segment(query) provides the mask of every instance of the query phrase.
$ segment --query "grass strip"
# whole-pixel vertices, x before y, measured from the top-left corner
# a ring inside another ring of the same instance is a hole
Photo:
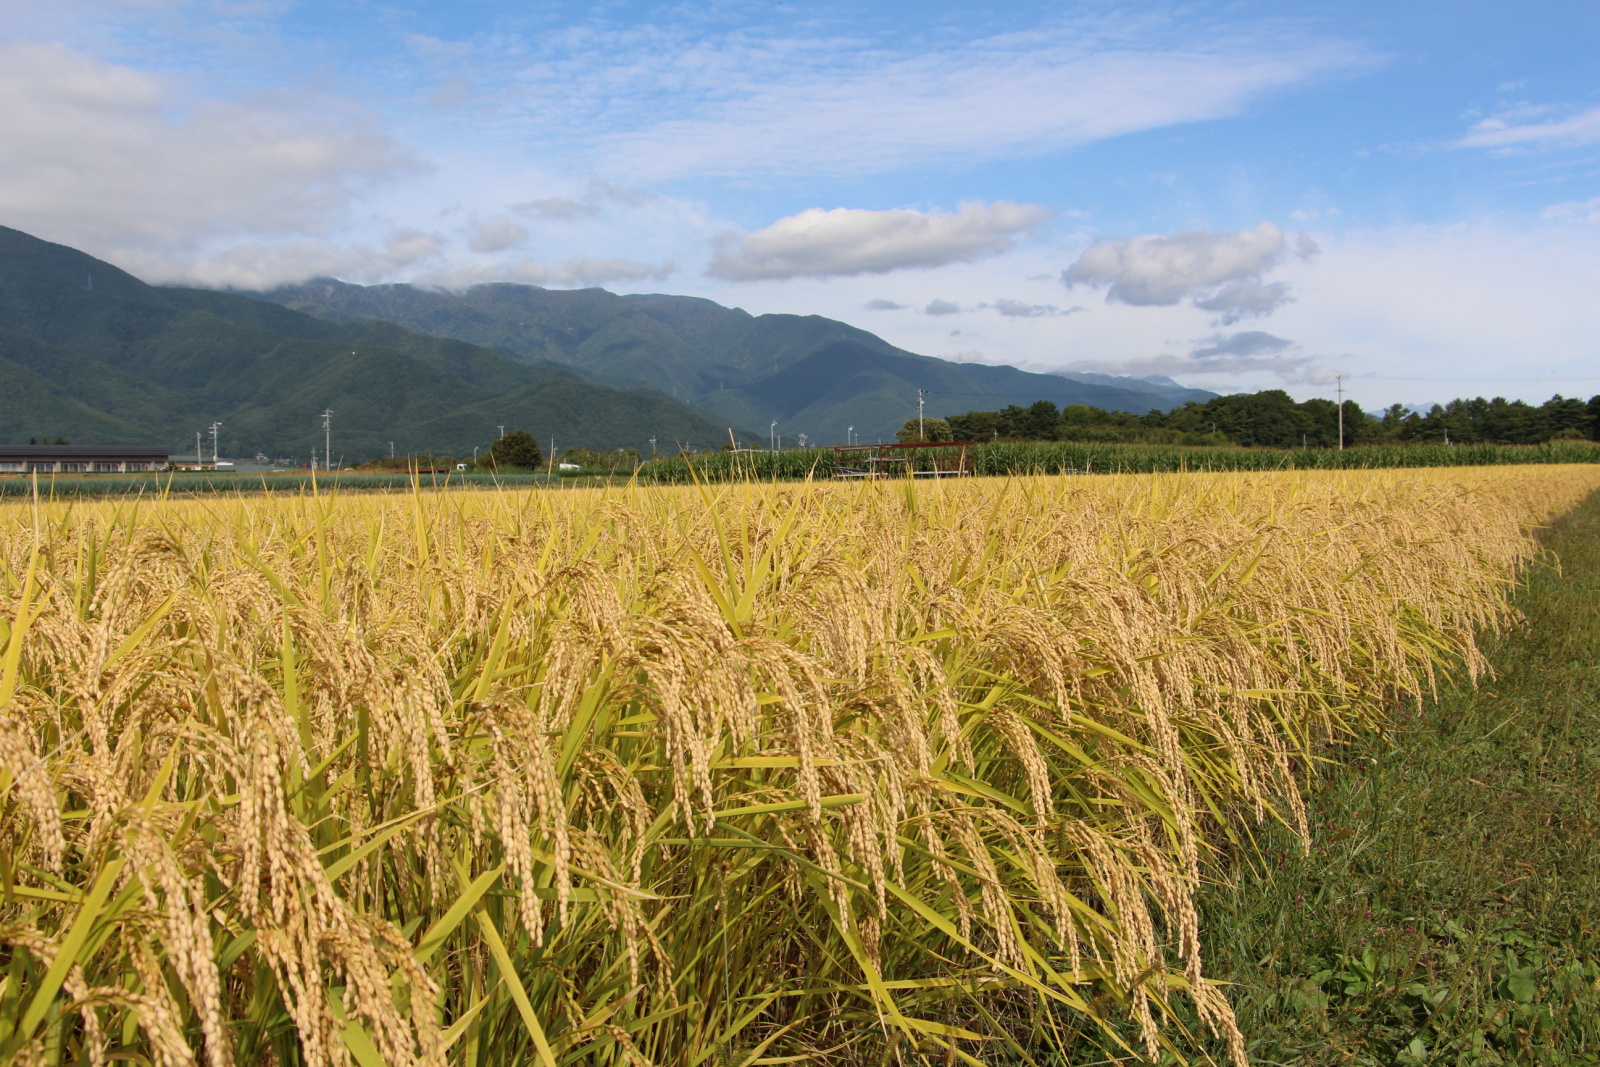
[[[1476,687],[1456,681],[1420,707],[1402,711],[1388,732],[1350,745],[1310,799],[1314,844],[1309,856],[1284,832],[1265,832],[1263,860],[1202,894],[1208,973],[1228,981],[1253,1062],[1284,1064],[1600,1064],[1600,494],[1552,525],[1543,539],[1551,556],[1533,567],[1516,599],[1527,623],[1485,643],[1495,674]]]

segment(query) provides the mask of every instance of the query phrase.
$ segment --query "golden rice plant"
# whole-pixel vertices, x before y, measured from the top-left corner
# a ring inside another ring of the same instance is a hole
[[[1089,1030],[1159,1052],[1180,996],[1244,1058],[1224,992],[1204,978],[1193,897],[1206,854],[1273,818],[1306,832],[1297,778],[1315,747],[1426,691],[1441,668],[1480,669],[1473,634],[1508,621],[1504,594],[1533,547],[1529,529],[1596,487],[1589,468],[1533,467],[1435,471],[998,479],[935,485],[791,485],[10,504],[0,512],[0,1057],[16,1063],[622,1065],[1041,1061]]]

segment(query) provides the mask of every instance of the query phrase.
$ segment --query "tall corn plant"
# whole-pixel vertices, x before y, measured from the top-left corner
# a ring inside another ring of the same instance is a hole
[[[0,1054],[20,1062],[471,1064],[1026,1061],[1103,1026],[1112,1041],[1129,1021],[1146,1053],[1162,1048],[1170,999],[1186,995],[1243,1056],[1225,997],[1204,978],[1192,898],[1203,853],[1266,817],[1304,829],[1296,774],[1318,740],[1378,719],[1397,694],[1423,692],[1442,665],[1478,666],[1473,632],[1504,621],[1503,589],[1531,548],[1524,530],[1593,486],[1589,471],[1533,467],[1499,479],[1476,473],[996,481],[956,484],[741,486],[374,497],[56,506],[14,511],[0,540],[7,609],[0,697]]]

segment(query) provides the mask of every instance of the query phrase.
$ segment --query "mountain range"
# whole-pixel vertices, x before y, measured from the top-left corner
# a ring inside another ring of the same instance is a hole
[[[77,443],[148,443],[189,452],[196,432],[217,420],[222,454],[305,458],[322,443],[321,413],[331,407],[335,457],[349,460],[425,450],[465,455],[493,440],[500,426],[522,428],[561,447],[636,448],[716,447],[732,433],[743,443],[761,444],[774,431],[790,446],[802,432],[814,443],[888,439],[916,409],[918,390],[924,390],[929,417],[1041,400],[1140,412],[1213,396],[1167,380],[1039,374],[1001,366],[953,363],[904,351],[868,332],[822,316],[751,315],[698,298],[488,283],[457,292],[406,285],[360,286],[325,278],[260,294],[153,286],[82,252],[0,226],[0,439],[66,438]]]
[[[431,450],[466,456],[494,439],[500,426],[525,428],[561,446],[647,448],[647,438],[712,446],[726,437],[727,423],[655,390],[621,389],[596,382],[567,365],[515,359],[481,346],[425,335],[387,322],[335,323],[245,296],[208,290],[155,287],[84,253],[0,226],[0,439],[65,438],[76,443],[147,443],[190,452],[195,432],[219,420],[221,454],[306,458],[323,443],[320,413],[332,407],[334,458],[363,458]]]
[[[844,441],[851,426],[860,440],[889,439],[917,409],[918,389],[925,390],[926,415],[937,416],[1044,400],[1142,413],[1217,395],[1163,379],[1033,373],[1006,366],[953,362],[903,351],[867,331],[825,317],[784,314],[755,315],[699,298],[656,294],[618,295],[602,289],[552,290],[530,285],[494,283],[453,291],[400,284],[361,286],[324,278],[253,295],[327,320],[348,323],[387,321],[427,334],[470,342],[524,361],[566,365],[609,385],[655,388],[715,414],[725,422],[780,434],[792,442],[800,432],[819,442]]]

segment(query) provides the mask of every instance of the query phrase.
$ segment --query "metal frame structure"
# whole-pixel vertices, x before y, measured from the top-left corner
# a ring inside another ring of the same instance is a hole
[[[899,477],[966,477],[975,473],[967,451],[975,445],[973,441],[923,443],[832,446],[834,460],[833,477],[841,479]],[[934,466],[927,469],[917,469],[918,451],[941,450],[956,450],[953,467],[938,455],[928,456]]]

